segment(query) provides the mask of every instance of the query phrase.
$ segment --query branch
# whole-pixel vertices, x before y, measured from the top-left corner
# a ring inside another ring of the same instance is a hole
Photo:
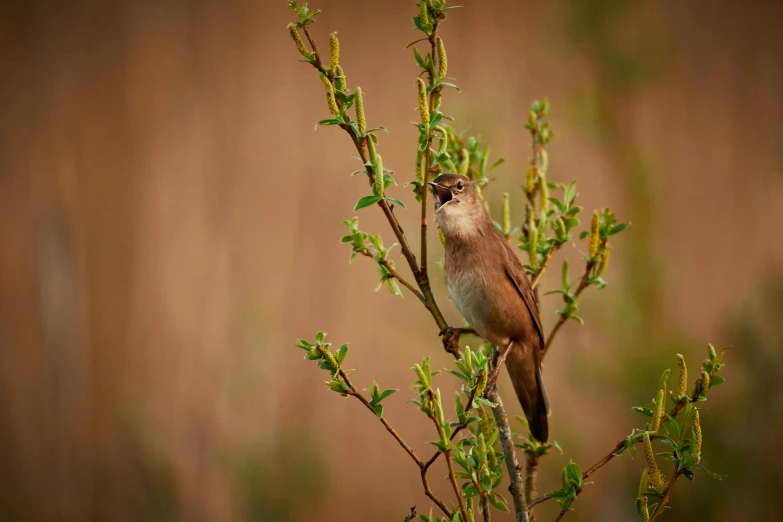
[[[386,420],[381,416],[379,420],[400,445],[416,463],[420,467],[424,464],[415,453]],[[347,374],[343,369],[339,369],[340,376],[350,388],[348,395],[354,396],[364,404],[366,408],[375,414],[374,410],[370,403],[366,399],[353,385],[350,381]]]
[[[574,297],[578,298],[585,288],[589,287],[589,278],[592,270],[596,263],[591,259],[586,263],[584,272],[581,278],[579,285],[574,293]],[[553,341],[555,336],[559,330],[567,320],[567,317],[561,315],[559,319],[551,331],[546,340],[544,348],[541,355],[542,359],[546,354]]]
[[[511,483],[509,488],[514,500],[514,506],[516,518],[516,522],[529,522],[528,513],[528,507],[523,489],[523,480],[519,463],[514,448],[511,429],[509,425],[508,416],[503,408],[501,399],[496,389],[493,389],[489,397],[491,401],[497,404],[493,411],[505,457]]]
[[[416,516],[416,509],[415,505],[410,508],[410,514],[408,515],[404,518],[404,522],[412,522]]]
[[[428,130],[428,137],[424,161],[424,178],[422,183],[421,204],[421,265],[422,279],[429,284],[428,276],[427,257],[427,203],[428,193],[427,184],[429,180],[431,156],[430,148],[432,140],[431,131]],[[436,45],[437,30],[439,21],[434,17],[432,34],[428,35],[428,40],[431,46],[432,66],[429,72],[428,78],[430,87],[434,85],[436,80],[435,75],[435,66],[437,58]],[[432,89],[429,95],[428,100],[429,111],[431,115],[435,108],[434,100],[438,89]]]
[[[547,254],[542,261],[540,267],[536,271],[531,281],[531,288],[535,290],[549,262],[552,258],[555,253],[566,243],[561,243],[554,246]]]
[[[426,238],[422,243],[425,248],[421,268],[417,263],[415,255],[411,249],[403,230],[387,201],[383,199],[377,203],[384,213],[391,226],[420,290],[422,302],[430,312],[439,328],[444,330],[448,325],[434,298],[427,275],[426,266]],[[367,152],[365,147],[367,138],[358,136],[350,124],[351,118],[346,114],[344,118],[347,123],[340,125],[350,136],[366,168],[370,184],[372,184],[374,176],[368,160]],[[323,65],[317,47],[306,26],[302,28],[311,46],[315,58],[312,64],[319,72],[325,74],[334,87],[334,79]],[[342,101],[337,99],[338,106],[342,107]]]
[[[448,449],[443,452],[445,456],[449,473],[449,478],[457,498],[459,508],[463,521],[468,521],[462,490],[457,482],[453,467],[453,463],[451,455],[451,450]],[[429,415],[435,426],[437,433],[443,433],[443,428],[437,414],[432,411]],[[427,391],[432,404],[436,404],[436,397],[431,388]],[[426,479],[426,471],[423,464],[421,464],[423,481]],[[437,407],[442,409],[442,404]],[[449,512],[449,517],[453,516]]]
[[[526,499],[536,498],[536,484],[539,456],[526,455],[525,495]],[[530,522],[534,522],[537,520],[531,510],[530,517]],[[528,507],[532,509],[532,503],[529,503]]]
[[[365,249],[360,252],[365,256],[375,260],[383,265],[386,270],[388,271],[389,275],[396,279],[409,290],[426,306],[426,301],[423,295],[397,272],[391,265],[388,260],[376,258],[368,249]]]
[[[658,504],[655,510],[650,518],[650,522],[654,521],[663,511],[664,506],[668,503],[671,492],[678,478],[685,471],[681,470],[677,470],[673,475],[665,491],[664,495],[662,499]]]
[[[381,416],[379,420],[400,445],[409,455],[414,461],[420,469],[421,480],[426,494],[446,515],[450,517],[451,513],[446,506],[432,491],[427,480],[425,464],[399,435],[389,423]],[[345,382],[349,386],[350,390],[347,394],[357,398],[361,402],[375,415],[375,411],[366,399],[353,385],[344,370],[340,368],[339,372],[340,376]]]

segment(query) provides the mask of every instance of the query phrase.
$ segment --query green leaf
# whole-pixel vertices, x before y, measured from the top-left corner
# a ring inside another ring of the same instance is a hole
[[[620,223],[622,224],[615,225],[607,234],[607,236],[610,236],[618,233],[624,230],[628,225],[624,223]]]
[[[489,503],[497,509],[504,512],[510,512],[503,497],[498,494],[492,491],[488,496]]]
[[[396,199],[392,198],[385,198],[386,200],[402,208],[405,208],[405,205],[400,201]]]
[[[319,331],[316,333],[315,340],[316,344],[322,344],[326,335],[327,335],[325,332]]]
[[[650,408],[634,406],[632,409],[637,412],[648,417],[653,417],[653,413],[651,409]]]
[[[721,376],[715,375],[711,377],[710,382],[710,388],[714,386],[717,386],[725,382],[725,378]]]
[[[336,356],[338,363],[342,364],[348,352],[348,344],[343,344],[339,349],[336,354]]]
[[[367,196],[363,197],[359,200],[357,202],[353,210],[355,211],[375,204],[379,202],[382,198],[378,196],[372,195],[374,196]]]
[[[402,292],[395,278],[390,278],[386,280],[387,287],[392,294],[398,297],[402,298],[403,296]]]
[[[319,125],[325,126],[338,125],[344,122],[337,119],[328,119],[326,120],[322,120],[318,122],[318,126]]]
[[[378,401],[381,401],[388,397],[399,390],[397,389],[390,389],[382,392],[379,396]]]

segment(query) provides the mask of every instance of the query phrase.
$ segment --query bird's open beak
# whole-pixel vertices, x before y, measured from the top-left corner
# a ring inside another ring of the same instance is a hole
[[[453,200],[453,195],[450,189],[442,186],[434,182],[427,183],[432,187],[433,193],[436,199],[436,213],[445,205]]]

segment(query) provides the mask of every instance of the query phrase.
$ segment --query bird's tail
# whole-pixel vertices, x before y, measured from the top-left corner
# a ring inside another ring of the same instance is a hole
[[[542,378],[538,350],[515,343],[506,359],[506,365],[519,401],[527,418],[531,434],[540,442],[546,442],[549,437],[548,417],[550,412],[548,401]]]

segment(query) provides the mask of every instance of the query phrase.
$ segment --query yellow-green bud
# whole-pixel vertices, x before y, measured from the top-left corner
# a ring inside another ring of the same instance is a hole
[[[375,142],[372,135],[367,135],[367,142],[369,157],[371,165],[374,165],[376,156],[377,154],[376,149]]]
[[[297,48],[301,55],[308,59],[310,59],[311,54],[307,49],[300,36],[297,29],[296,24],[292,23],[288,25],[288,27],[291,37],[294,41]]]
[[[442,39],[439,37],[436,38],[437,53],[439,62],[438,73],[438,78],[442,79],[446,76],[448,63],[444,45]]]
[[[468,519],[467,522],[475,522],[474,513],[474,509],[473,498],[469,498],[466,502],[466,514]]]
[[[542,211],[547,211],[549,206],[549,196],[548,187],[545,177],[541,176],[539,181],[540,195],[540,207]]]
[[[462,175],[467,175],[469,167],[469,153],[467,149],[462,149],[462,155],[460,163],[458,167],[458,173]]]
[[[330,33],[330,66],[333,71],[335,70],[339,63],[339,59],[340,49],[339,41],[335,33]]]
[[[474,368],[474,360],[473,353],[470,347],[469,346],[465,346],[464,354],[464,358],[466,365],[469,369],[472,372]]]
[[[424,389],[429,388],[429,382],[425,373],[422,368],[419,364],[415,364],[413,368],[418,377],[421,384]]]
[[[599,215],[597,211],[594,211],[592,218],[588,248],[588,253],[590,257],[594,257],[598,254],[599,240]]]
[[[460,392],[456,391],[455,394],[455,407],[458,419],[463,424],[467,418],[465,409],[461,397]]]
[[[488,415],[484,409],[479,405],[477,412],[480,418],[480,426],[481,432],[484,436],[484,440],[488,442],[490,439],[492,431],[492,426]],[[487,445],[487,450],[488,448],[487,456],[490,468],[494,469],[497,464],[497,457],[491,445]]]
[[[665,478],[657,466],[651,444],[649,433],[645,432],[643,437],[644,443],[644,450],[649,482],[652,487],[657,491],[662,490],[665,486]]]
[[[445,235],[442,230],[439,229],[438,232],[440,241],[445,248],[446,240]]]
[[[423,80],[420,77],[417,81],[418,93],[418,103],[422,125],[427,129],[429,125],[430,117],[427,98],[426,86]]]
[[[373,165],[374,179],[374,183],[375,191],[377,195],[383,197],[384,193],[384,175],[383,168],[382,159],[380,154],[376,154],[376,159]]]
[[[687,395],[687,368],[686,363],[684,358],[681,354],[677,354],[677,356],[679,371],[678,396],[681,397]]]
[[[421,26],[427,26],[430,22],[428,11],[428,6],[426,0],[420,0],[419,4],[420,10],[420,15],[419,17]]]
[[[707,391],[709,390],[710,384],[710,375],[704,370],[701,371],[700,390],[700,395],[706,396]]]
[[[531,219],[528,232],[529,240],[528,250],[530,265],[535,267],[537,262],[538,230]]]
[[[479,433],[477,437],[477,444],[476,448],[478,455],[478,466],[482,474],[489,475],[487,455],[487,449],[483,432]]]
[[[692,427],[694,441],[693,442],[693,454],[697,457],[697,463],[700,459],[700,455],[702,446],[702,432],[700,424],[700,419],[698,409],[694,413],[694,419]]]
[[[610,245],[607,243],[605,246],[604,251],[599,262],[597,269],[596,276],[600,277],[605,273],[608,266],[610,254]]]
[[[360,134],[363,135],[366,131],[366,121],[363,103],[363,92],[361,88],[357,86],[355,96],[355,106],[357,122]]]
[[[648,507],[648,498],[646,495],[640,497],[640,513],[642,522],[650,522]]]
[[[567,240],[567,230],[564,222],[561,216],[557,218],[556,225],[556,232],[558,240],[563,241]]]
[[[339,363],[330,351],[327,345],[318,345],[317,347],[320,353],[327,362],[335,369],[339,369]]]
[[[712,344],[708,344],[708,350],[710,358],[712,361],[717,356],[716,351],[713,345]]]
[[[648,487],[648,474],[646,468],[642,471],[638,494],[638,498],[642,498],[646,495]]]
[[[416,164],[415,169],[416,179],[418,182],[423,184],[424,180],[425,168],[425,151],[417,149]],[[422,188],[426,191],[426,186]]]
[[[537,171],[536,167],[531,165],[527,170],[525,190],[526,190],[527,194],[532,194],[535,189],[535,184],[537,175]]]
[[[339,110],[336,101],[333,88],[331,83],[328,77],[321,72],[320,76],[325,87],[327,103],[329,110],[333,116],[339,116]]]
[[[488,376],[487,374],[486,367],[483,367],[477,378],[475,397],[482,397],[487,385]]]
[[[446,130],[441,126],[437,126],[436,129],[439,134],[439,146],[438,153],[439,155],[447,152],[448,140],[448,134]]]
[[[334,79],[335,89],[340,92],[343,92],[347,90],[347,84],[345,75],[341,66],[337,65],[334,72]]]
[[[509,194],[504,192],[502,202],[502,225],[503,233],[506,237],[509,235],[511,228],[510,205]]]
[[[437,111],[440,107],[442,98],[442,94],[439,90],[434,94],[433,101],[433,109]]]

